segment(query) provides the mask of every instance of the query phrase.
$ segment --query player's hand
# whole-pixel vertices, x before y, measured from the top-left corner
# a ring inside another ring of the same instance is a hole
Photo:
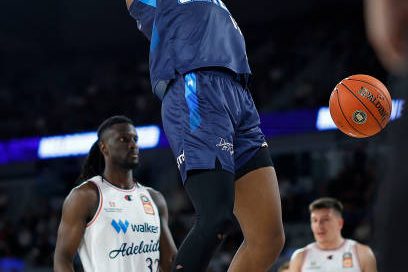
[[[366,21],[367,33],[368,37],[380,60],[389,71],[398,74],[408,74],[408,1],[404,0],[365,0]]]

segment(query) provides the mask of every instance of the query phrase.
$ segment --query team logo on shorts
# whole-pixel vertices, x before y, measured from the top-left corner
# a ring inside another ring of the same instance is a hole
[[[351,252],[347,252],[343,254],[343,268],[349,268],[353,267],[353,263],[352,254]]]
[[[153,215],[155,214],[154,209],[152,203],[148,197],[144,195],[140,195],[142,196],[140,197],[142,202],[143,207],[146,214],[150,214]]]
[[[364,111],[358,110],[354,112],[352,118],[355,123],[360,124],[364,124],[367,120],[367,115]]]
[[[233,144],[228,142],[224,139],[220,137],[220,141],[216,146],[220,148],[221,148],[222,151],[226,151],[230,153],[231,157],[234,153],[234,151]]]
[[[184,163],[185,159],[184,149],[181,154],[176,158],[177,164],[178,169],[180,169],[181,165]]]
[[[263,148],[267,148],[268,147],[268,143],[266,141],[262,143],[261,147]]]

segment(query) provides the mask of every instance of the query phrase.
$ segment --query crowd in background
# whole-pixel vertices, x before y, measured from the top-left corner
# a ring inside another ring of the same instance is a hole
[[[5,121],[0,123],[0,131],[1,139],[43,135],[53,135],[94,129],[100,121],[114,114],[125,114],[133,119],[136,124],[160,124],[160,102],[152,95],[149,78],[147,55],[125,55],[115,52],[107,56],[105,52],[68,54],[51,56],[43,52],[33,52],[32,48],[24,46],[14,53],[0,51],[10,61],[0,63],[0,118]],[[320,106],[327,106],[330,93],[336,83],[346,76],[357,73],[365,73],[375,75],[381,79],[384,74],[365,39],[363,29],[356,29],[351,26],[344,26],[334,21],[324,25],[313,23],[302,26],[302,32],[293,34],[299,26],[295,25],[280,29],[271,29],[270,39],[265,40],[265,35],[254,35],[256,26],[246,29],[250,34],[247,38],[249,57],[254,76],[250,88],[257,106],[260,112],[292,110],[296,108],[314,108]]]

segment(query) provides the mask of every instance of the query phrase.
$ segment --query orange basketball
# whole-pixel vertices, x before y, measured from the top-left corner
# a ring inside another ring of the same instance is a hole
[[[350,136],[358,138],[368,137],[378,133],[386,126],[390,118],[392,107],[391,97],[387,89],[383,83],[377,79],[368,75],[358,74],[346,78],[336,85],[330,96],[329,105],[331,117],[338,128],[344,133]]]

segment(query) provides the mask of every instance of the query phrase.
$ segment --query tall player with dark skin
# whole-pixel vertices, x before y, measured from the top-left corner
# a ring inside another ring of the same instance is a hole
[[[101,175],[108,182],[119,189],[128,190],[138,185],[133,178],[133,168],[137,166],[139,162],[138,136],[134,127],[129,119],[120,116],[108,119],[102,124],[99,130],[99,140],[92,148],[85,163],[80,179],[85,181],[96,175]],[[97,213],[99,202],[99,194],[97,186],[92,182],[88,181],[73,189],[66,199],[64,203],[61,222],[59,227],[56,248],[54,258],[54,270],[59,272],[68,271],[74,271],[73,266],[73,260],[87,230],[87,225],[90,221]],[[166,202],[164,198],[158,191],[148,188],[150,195],[157,206],[159,211],[161,232],[160,235],[160,267],[162,271],[170,271],[173,259],[176,253],[176,248],[168,226],[168,214]],[[107,231],[113,230],[112,226],[107,226]],[[118,266],[116,271],[120,271],[120,262],[117,262]],[[135,201],[135,205],[139,202]]]
[[[230,231],[234,215],[238,219],[244,238],[229,267],[229,272],[265,272],[270,268],[279,255],[284,243],[284,234],[282,221],[280,197],[276,174],[265,137],[260,128],[260,120],[248,86],[251,73],[246,52],[245,40],[241,30],[226,6],[222,1],[176,0],[126,0],[130,15],[137,21],[137,26],[150,42],[150,78],[154,94],[162,101],[162,117],[163,127],[177,163],[184,187],[194,207],[197,216],[194,225],[180,247],[174,263],[173,271],[184,272],[204,272],[215,250]]]

